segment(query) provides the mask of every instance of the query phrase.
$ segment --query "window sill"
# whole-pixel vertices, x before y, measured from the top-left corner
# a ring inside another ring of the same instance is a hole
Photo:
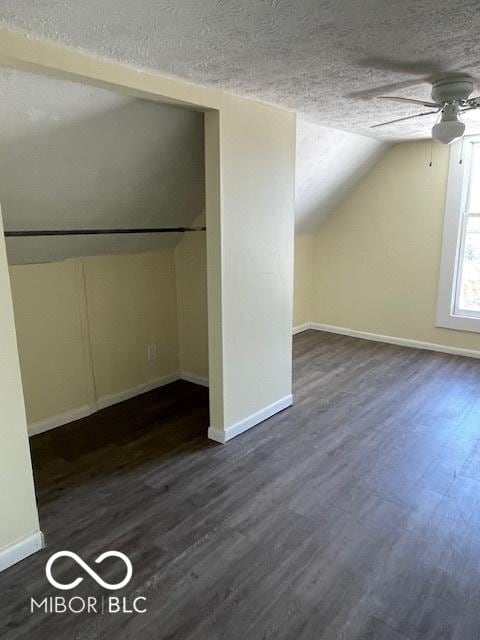
[[[448,314],[442,315],[437,316],[436,327],[471,332],[476,332],[480,333],[480,318],[465,316]]]

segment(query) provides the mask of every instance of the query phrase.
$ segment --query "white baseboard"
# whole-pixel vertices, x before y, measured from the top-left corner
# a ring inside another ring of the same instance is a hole
[[[255,413],[240,421],[224,430],[216,429],[209,426],[208,433],[208,437],[217,442],[224,444],[228,441],[269,418],[279,412],[291,406],[293,401],[291,393],[283,398]]]
[[[30,437],[91,415],[97,411],[126,400],[141,394],[166,385],[179,379],[180,375],[178,371],[169,375],[154,379],[148,383],[117,393],[101,397],[94,406],[86,405],[46,419],[28,424],[28,433]]]
[[[292,330],[293,335],[303,332],[307,330],[311,329],[311,324],[312,323],[309,322],[293,327],[293,332]]]
[[[115,404],[132,398],[141,394],[166,385],[178,380],[180,376],[179,371],[171,374],[157,378],[147,383],[119,392],[100,397],[97,401],[97,410],[103,409]]]
[[[28,432],[29,436],[36,435],[88,416],[95,412],[96,408],[89,405],[70,410],[64,413],[39,421],[28,424]]]
[[[310,323],[310,329],[332,333],[358,338],[412,348],[426,350],[454,355],[458,355],[480,359],[480,351],[454,347],[433,343],[372,333],[332,325],[317,323]]]
[[[209,381],[208,377],[200,376],[196,374],[184,371],[180,371],[180,379],[202,386],[207,387],[209,386]]]
[[[44,547],[44,538],[41,531],[36,531],[31,535],[4,549],[0,550],[0,572],[19,562],[25,558],[40,550]]]

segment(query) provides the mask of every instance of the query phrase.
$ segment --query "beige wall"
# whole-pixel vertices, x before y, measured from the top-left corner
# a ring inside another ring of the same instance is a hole
[[[178,102],[205,111],[206,189],[209,317],[209,368],[211,415],[215,430],[223,432],[240,420],[255,424],[257,412],[278,406],[279,401],[285,402],[291,394],[291,328],[292,320],[295,147],[295,114],[274,107],[162,76],[153,72],[106,60],[50,42],[36,40],[3,29],[0,40],[0,59],[7,65],[39,72],[45,69],[60,76],[119,90],[140,97]]]
[[[447,146],[434,144],[433,166],[429,167],[430,141],[396,144],[320,227],[315,237],[312,306],[312,321],[362,331],[475,350],[480,349],[480,334],[435,328],[436,304],[449,151]]]
[[[226,97],[220,119],[222,295],[224,420],[222,427],[227,430],[256,413],[282,400],[287,400],[291,393],[291,362],[293,298],[294,209],[295,144],[296,124],[295,115],[266,105]]]
[[[176,279],[180,369],[182,373],[208,380],[208,329],[207,284],[206,237],[205,232],[185,233],[175,249],[175,265]],[[206,221],[203,216],[195,221],[195,226],[203,225]]]
[[[313,260],[314,234],[303,234],[296,235],[294,249],[295,253],[294,262],[294,291],[293,314],[293,327],[297,327],[311,321],[312,310]]]
[[[208,89],[103,59],[50,42],[37,40],[3,29],[0,38],[0,59],[4,65],[40,72],[44,71],[118,90],[140,97],[178,102],[206,111],[206,194],[209,321],[209,367],[211,414],[215,431],[221,435],[239,420],[251,427],[290,398],[291,390],[291,327],[292,323],[295,142],[295,115],[270,106],[227,95],[215,89]],[[30,472],[28,455],[13,465],[8,461],[3,472],[0,501],[11,503],[10,486],[20,485]],[[7,437],[8,450],[20,436],[27,445],[21,416],[20,385],[18,379],[12,386],[16,397]],[[12,341],[12,323],[9,319],[0,336],[9,349],[2,365],[7,375],[18,368],[18,357]],[[25,533],[36,517],[36,509],[30,500],[19,495],[13,519],[25,518],[18,529]],[[0,381],[0,397],[7,396],[13,389],[1,376]],[[11,310],[10,299],[0,286],[1,301],[8,315]],[[10,526],[2,523],[2,539],[7,543],[12,541]],[[0,278],[8,282],[7,266],[5,260],[0,265]]]
[[[0,551],[9,546],[33,534],[39,527],[34,491],[30,455],[28,444],[24,404],[16,342],[9,281],[3,234],[3,226],[0,214],[0,393],[0,547]]]
[[[91,403],[90,362],[85,349],[86,345],[82,324],[83,300],[80,294],[83,290],[82,266],[80,261],[70,260],[64,262],[10,267],[10,274],[20,361],[28,422],[32,423],[80,408],[87,408]]]
[[[28,421],[35,428],[37,423],[71,413],[94,410],[97,402],[101,405],[112,396],[161,381],[166,376],[176,375],[179,371],[174,250],[132,255],[91,257],[47,264],[15,266],[10,268],[17,334]],[[156,358],[148,362],[147,346],[156,344]]]
[[[84,260],[90,334],[95,384],[98,398],[103,398],[176,374],[179,368],[174,253],[173,249],[158,252],[134,255],[92,257]],[[147,362],[147,347],[150,343],[156,345],[156,359]]]

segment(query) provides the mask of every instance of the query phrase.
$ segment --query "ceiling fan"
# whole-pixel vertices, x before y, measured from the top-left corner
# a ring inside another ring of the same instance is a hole
[[[393,96],[376,96],[380,99],[390,100],[422,106],[431,110],[400,118],[372,126],[371,128],[380,127],[407,120],[441,113],[440,120],[433,126],[432,133],[433,139],[445,144],[449,144],[464,134],[465,124],[458,119],[464,112],[475,109],[480,108],[480,97],[468,98],[473,90],[473,80],[470,75],[462,73],[447,74],[431,81],[432,87],[431,97],[433,101],[425,101]]]

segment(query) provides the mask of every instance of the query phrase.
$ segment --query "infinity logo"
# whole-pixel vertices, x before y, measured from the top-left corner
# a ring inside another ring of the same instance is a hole
[[[89,575],[101,586],[105,589],[110,590],[115,590],[120,589],[126,585],[131,579],[133,570],[131,562],[125,554],[117,551],[108,551],[101,554],[94,560],[97,565],[109,557],[118,557],[125,563],[127,570],[125,578],[121,582],[112,584],[106,582],[75,553],[70,551],[59,551],[52,555],[47,562],[45,571],[48,581],[56,588],[62,590],[70,590],[75,588],[83,581],[84,577],[79,577],[70,583],[64,584],[60,583],[53,578],[51,569],[55,561],[61,557],[70,557]]]

